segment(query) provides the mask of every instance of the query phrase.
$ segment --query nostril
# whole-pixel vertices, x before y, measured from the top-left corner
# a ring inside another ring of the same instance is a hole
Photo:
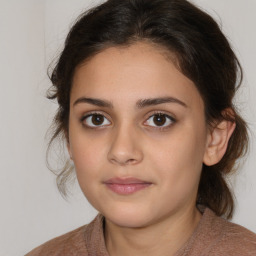
[[[135,159],[133,159],[135,158],[126,160],[125,159],[117,158],[112,158],[110,161],[114,164],[123,165],[136,164],[136,163],[140,161]]]
[[[134,159],[128,159],[126,162],[127,164],[136,162],[136,160]]]

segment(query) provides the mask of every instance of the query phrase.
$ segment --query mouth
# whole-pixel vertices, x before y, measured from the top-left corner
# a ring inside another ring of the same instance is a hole
[[[150,186],[152,185],[152,183],[134,178],[112,178],[108,180],[104,182],[104,183],[108,189],[109,189],[113,192],[122,195],[127,195],[132,194],[138,191],[145,189]]]

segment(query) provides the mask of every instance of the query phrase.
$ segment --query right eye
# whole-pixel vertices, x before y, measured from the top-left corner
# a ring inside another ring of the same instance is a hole
[[[98,127],[106,126],[112,123],[106,118],[106,117],[101,114],[96,113],[92,113],[92,114],[87,115],[82,118],[82,123],[88,127],[92,128],[97,127]]]

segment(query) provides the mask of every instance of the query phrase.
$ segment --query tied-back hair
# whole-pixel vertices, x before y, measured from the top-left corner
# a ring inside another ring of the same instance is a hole
[[[87,11],[80,16],[71,29],[66,39],[64,48],[51,75],[52,87],[48,94],[48,99],[57,99],[59,106],[54,121],[54,130],[49,145],[49,149],[57,136],[68,140],[68,133],[70,94],[74,73],[77,66],[89,60],[98,53],[110,47],[127,47],[137,42],[143,41],[156,46],[161,47],[171,54],[175,56],[174,65],[186,76],[193,81],[204,102],[205,110],[205,119],[210,128],[224,119],[236,123],[236,128],[230,139],[226,153],[219,163],[211,166],[203,165],[198,192],[197,203],[210,208],[219,216],[232,217],[234,206],[233,196],[226,182],[227,175],[235,171],[237,160],[247,152],[248,144],[247,124],[239,115],[237,110],[233,104],[233,98],[242,81],[242,69],[228,41],[213,18],[188,1],[184,0],[110,0]],[[65,184],[73,169],[67,162],[62,170],[57,173],[57,183],[61,193],[66,195]]]

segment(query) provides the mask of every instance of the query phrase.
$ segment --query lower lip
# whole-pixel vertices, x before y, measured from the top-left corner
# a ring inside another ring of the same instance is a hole
[[[150,183],[141,183],[129,184],[125,184],[107,183],[106,185],[109,189],[118,194],[125,195],[127,195],[132,194],[136,192],[144,189],[150,186],[152,184]]]

